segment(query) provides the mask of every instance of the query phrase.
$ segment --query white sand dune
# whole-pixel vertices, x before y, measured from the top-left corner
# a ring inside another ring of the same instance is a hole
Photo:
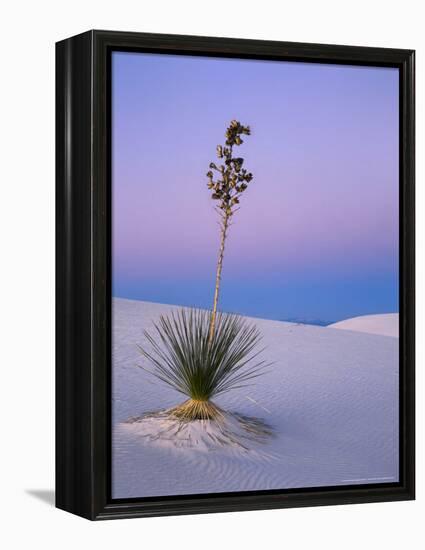
[[[395,337],[399,336],[399,313],[393,313],[391,314],[381,314],[361,316],[345,320],[329,325],[330,328],[362,332]]]
[[[253,319],[262,333],[266,360],[274,362],[273,366],[250,387],[239,389],[217,398],[216,402],[222,409],[251,417],[260,417],[274,429],[274,436],[263,442],[249,442],[245,452],[231,445],[221,447],[208,442],[209,437],[200,421],[175,435],[174,428],[159,418],[141,422],[133,420],[150,411],[155,411],[176,405],[184,400],[182,396],[154,379],[135,365],[143,361],[137,350],[137,344],[144,344],[143,329],[150,329],[160,315],[171,311],[175,306],[119,299],[113,299],[113,411],[112,488],[113,498],[120,498],[340,485],[366,483],[393,482],[398,480],[398,339],[380,335],[258,319]],[[212,430],[212,441],[218,435]],[[168,435],[159,437],[160,430]]]

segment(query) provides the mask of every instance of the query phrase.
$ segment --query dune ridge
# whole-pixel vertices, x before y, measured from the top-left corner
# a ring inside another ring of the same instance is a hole
[[[224,410],[262,419],[273,428],[274,436],[265,442],[253,443],[249,453],[236,452],[231,448],[185,445],[165,445],[156,441],[155,425],[148,429],[129,419],[175,406],[185,397],[153,380],[137,366],[143,360],[137,351],[137,343],[144,343],[143,330],[150,329],[159,316],[174,310],[176,306],[113,298],[112,441],[112,497],[119,498],[323,486],[360,483],[393,482],[398,480],[398,338],[328,327],[301,325],[285,322],[254,319],[263,336],[267,359],[274,363],[273,368],[257,379],[253,385],[219,396],[216,403]]]
[[[335,329],[348,330],[395,337],[399,336],[399,313],[392,313],[390,314],[380,314],[360,316],[348,319],[334,323],[328,326]]]

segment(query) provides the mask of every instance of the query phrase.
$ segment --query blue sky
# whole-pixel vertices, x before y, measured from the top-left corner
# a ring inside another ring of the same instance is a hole
[[[225,126],[234,118],[252,126],[252,133],[238,151],[255,178],[243,197],[229,234],[224,261],[220,306],[222,310],[274,319],[311,318],[334,321],[359,315],[398,311],[398,69],[125,53],[113,53],[112,78],[113,213],[113,294],[125,298],[202,307],[211,307],[219,239],[217,219],[206,185],[206,170],[215,157],[216,144],[223,143]]]

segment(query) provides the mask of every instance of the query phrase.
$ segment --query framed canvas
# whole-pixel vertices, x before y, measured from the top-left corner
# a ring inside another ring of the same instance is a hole
[[[90,31],[57,43],[57,152],[57,273],[56,506],[89,519],[100,519],[403,500],[414,499],[414,51],[407,50],[117,32]]]

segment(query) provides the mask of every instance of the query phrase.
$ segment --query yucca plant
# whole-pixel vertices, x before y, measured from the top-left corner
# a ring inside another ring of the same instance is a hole
[[[161,316],[159,323],[154,326],[156,334],[152,335],[145,331],[145,336],[151,347],[151,352],[145,348],[139,347],[141,353],[149,362],[152,368],[142,367],[147,371],[178,392],[190,398],[184,403],[170,410],[173,415],[183,419],[209,419],[218,418],[221,414],[220,409],[210,400],[215,396],[244,385],[250,380],[260,375],[265,362],[255,360],[260,351],[254,351],[261,337],[255,326],[248,323],[238,316],[218,312],[215,319],[216,325],[212,340],[210,338],[211,312],[206,310],[182,309],[168,316]]]
[[[225,144],[217,146],[217,157],[224,160],[222,164],[210,163],[207,186],[212,192],[212,199],[219,202],[216,209],[220,216],[220,242],[216,273],[213,305],[210,311],[182,309],[168,316],[161,316],[152,335],[145,330],[144,335],[150,346],[150,350],[139,346],[142,356],[149,361],[150,367],[141,366],[143,369],[188,398],[185,402],[169,410],[170,414],[183,420],[209,420],[221,418],[223,412],[210,400],[215,396],[247,384],[251,379],[262,374],[265,365],[264,361],[255,361],[259,353],[257,347],[261,337],[256,327],[237,315],[218,312],[218,303],[225,246],[231,219],[238,209],[240,197],[254,176],[243,167],[244,159],[233,155],[233,147],[243,144],[242,135],[250,135],[250,127],[241,125],[238,121],[232,120],[225,134]]]

